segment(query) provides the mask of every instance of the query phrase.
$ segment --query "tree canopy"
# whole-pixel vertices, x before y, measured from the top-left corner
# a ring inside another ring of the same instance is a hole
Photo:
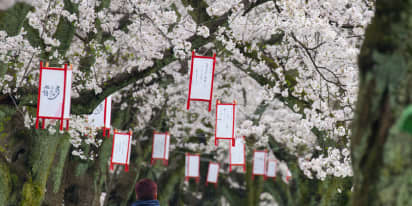
[[[233,0],[85,0],[35,1],[7,1],[0,5],[0,98],[0,200],[8,205],[51,205],[126,205],[135,200],[134,183],[145,176],[159,183],[159,199],[163,205],[347,205],[352,187],[351,129],[358,92],[359,78],[357,60],[365,34],[365,30],[375,11],[375,2],[362,0],[343,1]],[[217,148],[214,144],[215,111],[208,112],[206,102],[192,102],[190,110],[186,109],[190,64],[192,51],[199,55],[216,56],[213,98],[226,102],[237,101],[236,135],[246,137],[247,170],[237,167],[230,173],[228,167],[228,141],[221,141]],[[73,65],[70,131],[60,132],[54,121],[49,121],[44,131],[35,128],[40,61],[59,67],[66,63]],[[112,172],[108,169],[113,141],[102,136],[100,131],[89,124],[87,117],[108,95],[112,96],[112,125],[119,130],[133,130],[130,171],[125,173],[120,165]],[[221,166],[218,188],[204,187],[204,178],[197,184],[191,181],[184,182],[184,152],[201,153],[201,176],[205,177],[209,161],[219,162]],[[278,160],[278,180],[265,181],[261,178],[252,179],[252,152],[261,149],[268,149],[270,158]],[[153,131],[170,132],[171,140],[169,166],[150,165],[150,159]],[[291,181],[285,180],[289,170],[292,175]]]

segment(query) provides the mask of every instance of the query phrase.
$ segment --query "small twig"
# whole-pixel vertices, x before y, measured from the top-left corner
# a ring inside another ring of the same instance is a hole
[[[26,79],[26,75],[28,74],[29,65],[30,66],[32,61],[35,54],[36,53],[33,53],[28,64],[25,69],[23,76],[20,82],[19,82],[17,87],[19,88],[23,80]]]
[[[79,34],[76,32],[73,34],[82,41],[84,42],[82,43],[87,43],[85,38],[84,38]]]
[[[20,109],[17,104],[13,96],[12,97],[10,93],[8,94],[9,96],[12,100],[14,105],[15,105],[16,109],[22,116],[24,119],[24,114]]]

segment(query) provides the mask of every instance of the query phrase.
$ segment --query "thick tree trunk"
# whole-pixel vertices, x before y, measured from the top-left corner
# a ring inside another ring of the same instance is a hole
[[[354,175],[354,193],[352,197],[352,205],[410,205],[412,192],[412,159],[412,151],[411,147],[412,143],[411,123],[412,113],[408,107],[412,99],[412,94],[408,88],[412,88],[412,67],[411,63],[412,45],[411,33],[412,29],[411,21],[412,15],[412,1],[392,0],[376,1],[376,14],[366,31],[366,37],[359,56],[360,80],[359,96],[357,106],[356,118],[353,125],[352,146],[352,151]]]

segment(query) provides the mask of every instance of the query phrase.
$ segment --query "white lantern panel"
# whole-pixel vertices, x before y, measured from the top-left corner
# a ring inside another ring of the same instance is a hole
[[[166,144],[165,159],[168,160],[169,158],[169,153],[170,139],[170,135],[167,135]]]
[[[236,143],[234,147],[230,144],[231,149],[230,150],[231,154],[230,155],[230,163],[233,164],[244,164],[245,162],[244,146],[244,142],[243,138],[236,138]]]
[[[64,113],[64,118],[68,119],[69,118],[70,118],[71,100],[71,96],[72,78],[72,70],[67,70],[66,77],[66,87],[65,96]],[[63,72],[64,74],[64,71]]]
[[[212,182],[216,183],[218,180],[219,167],[218,164],[212,163],[209,164],[209,169],[208,173],[207,182]]]
[[[276,162],[274,161],[269,161],[267,166],[268,168],[267,167],[267,172],[266,176],[271,177],[276,177]]]
[[[110,123],[111,117],[111,96],[108,96],[105,101],[104,99],[93,111],[93,113],[88,116],[88,119],[91,124],[94,127],[100,128],[103,127],[109,128],[111,127]],[[104,120],[105,104],[106,106],[106,124],[104,124]],[[107,101],[107,103],[104,102]]]
[[[191,89],[191,94],[190,98],[193,99],[202,99],[209,100],[212,87],[213,67],[213,59],[203,58],[193,58],[193,69]]]
[[[106,106],[106,121],[104,127],[109,128],[111,128],[111,108],[112,100],[111,95],[107,97],[106,100],[107,101]]]
[[[185,163],[185,176],[194,177],[198,177],[199,175],[199,168],[200,160],[199,156],[195,156],[189,155],[191,156],[186,156]]]
[[[165,134],[154,134],[153,141],[153,147],[152,158],[158,158],[163,159],[165,156],[165,147],[166,141]]]
[[[112,162],[117,163],[125,164],[128,163],[129,159],[128,154],[128,148],[130,149],[131,144],[129,146],[129,135],[127,134],[115,134],[113,147]],[[129,154],[130,152],[131,151],[129,149]]]
[[[216,137],[231,138],[233,137],[233,118],[233,112],[234,106],[232,105],[218,105],[217,108],[217,114]]]
[[[261,152],[257,151],[254,154],[253,162],[254,160],[253,167],[253,174],[258,175],[264,175],[265,173],[265,152]]]
[[[95,127],[103,127],[104,125],[104,105],[105,101],[102,101],[93,111],[93,113],[88,116],[88,121]]]
[[[62,114],[63,91],[64,87],[64,71],[60,70],[53,70],[41,69],[42,75],[40,93],[39,112],[39,116],[44,117],[54,117],[61,118]]]

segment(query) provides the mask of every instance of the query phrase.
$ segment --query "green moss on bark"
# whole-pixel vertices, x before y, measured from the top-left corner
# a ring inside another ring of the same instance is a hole
[[[45,191],[44,192],[44,187],[39,183],[32,182],[31,178],[29,181],[24,184],[22,192],[22,200],[20,205],[23,206],[36,206],[40,205],[43,199]]]
[[[412,144],[412,135],[404,132],[400,132],[396,129],[393,129],[390,135],[397,138],[389,138],[384,148],[383,161],[381,175],[377,187],[379,190],[378,194],[379,202],[383,205],[408,205],[411,203],[410,196],[412,193],[412,158],[412,148],[410,147]]]
[[[52,166],[52,163],[56,154],[57,146],[61,137],[58,135],[51,135],[44,131],[39,131],[38,135],[32,137],[37,139],[34,142],[30,156],[30,162],[32,166],[31,170],[33,175],[33,180],[41,182],[45,184],[50,170]]]
[[[11,179],[10,172],[6,164],[4,163],[0,160],[0,205],[5,205],[8,201],[9,196],[11,191]]]
[[[64,169],[64,166],[67,158],[69,154],[69,150],[71,145],[69,141],[69,136],[65,135],[60,141],[57,152],[58,152],[58,158],[54,167],[53,168],[52,172],[53,178],[53,192],[56,193],[58,192],[60,187]]]
[[[98,166],[100,169],[101,174],[105,174],[107,172],[108,166],[108,161],[109,161],[111,157],[112,147],[112,141],[113,143],[112,137],[109,139],[105,139],[102,144],[100,148],[98,160]]]
[[[31,175],[29,176],[30,180],[24,184],[22,196],[23,196],[22,205],[28,204],[29,205],[40,205],[44,197],[46,185],[51,169],[54,165],[52,164],[56,155],[57,147],[62,137],[58,132],[52,136],[46,132],[48,131],[36,130],[32,138],[34,138],[32,142],[31,149],[29,157],[29,164],[31,168]]]

